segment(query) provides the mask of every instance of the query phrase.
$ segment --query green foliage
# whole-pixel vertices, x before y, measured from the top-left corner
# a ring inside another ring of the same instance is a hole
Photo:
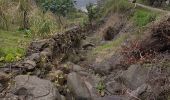
[[[50,11],[54,14],[57,15],[59,20],[60,26],[64,24],[63,23],[61,19],[61,15],[62,17],[66,17],[68,14],[69,13],[74,9],[74,3],[76,3],[72,0],[45,0],[47,1],[43,1],[41,2],[41,6],[43,9],[44,14],[45,12]]]
[[[0,38],[1,36],[0,40],[1,44],[0,45],[0,62],[9,62],[16,61],[23,57],[25,54],[25,48],[30,40],[30,38],[24,36],[26,35],[22,32],[14,32],[4,31],[0,30]]]
[[[4,59],[6,63],[7,62],[11,62],[15,60],[15,56],[14,55],[9,53],[9,54],[6,55]]]
[[[101,96],[104,96],[106,94],[104,92],[106,87],[103,81],[100,81],[97,85],[96,89],[97,89]]]
[[[98,6],[91,3],[90,4],[86,6],[88,18],[90,23],[92,23],[92,21],[94,21],[99,17],[100,13],[99,14],[100,9],[97,7]]]
[[[15,48],[8,47],[4,48],[0,48],[1,55],[0,56],[0,62],[11,62],[15,61],[20,60],[25,53],[24,49],[20,48]]]
[[[134,14],[132,18],[137,26],[141,27],[144,26],[152,21],[154,21],[156,18],[156,13],[154,13],[144,9],[137,9]]]
[[[72,0],[47,0],[43,2],[42,5],[42,6],[46,12],[47,11],[50,10],[51,12],[58,15],[65,16],[74,8],[74,1]]]

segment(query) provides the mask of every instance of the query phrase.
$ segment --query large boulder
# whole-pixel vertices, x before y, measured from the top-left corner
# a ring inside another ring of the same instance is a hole
[[[9,76],[6,74],[2,72],[0,72],[0,92],[2,92],[7,86],[7,84],[9,80]]]
[[[76,100],[91,100],[91,96],[89,91],[84,82],[79,75],[74,72],[72,73],[71,73],[68,75],[67,82],[68,87],[73,95],[75,99]]]
[[[35,76],[22,75],[16,76],[14,80],[16,85],[12,86],[13,88],[9,91],[13,91],[11,92],[13,93],[9,92],[5,98],[6,99],[10,100],[14,100],[13,97],[20,98],[18,99],[25,100],[61,100],[60,94],[59,93],[55,87],[50,81],[41,79]],[[9,96],[13,95],[12,96],[12,97]]]
[[[138,87],[145,83],[146,83],[146,82],[148,78],[148,74],[150,70],[149,69],[149,68],[139,65],[133,65],[129,67],[128,70],[125,71],[120,75],[116,78],[116,81],[118,81],[122,83],[127,87],[133,90],[137,89]]]
[[[124,91],[125,86],[122,84],[115,81],[111,81],[111,82],[106,83],[106,88],[111,94],[118,95],[122,94],[123,89]]]
[[[68,63],[62,64],[58,67],[58,70],[62,70],[65,74],[67,74],[71,72],[75,72],[81,75],[86,76],[89,74],[85,71],[87,70],[81,66],[78,65],[71,62],[66,62]]]
[[[35,53],[38,53],[42,51],[46,48],[50,48],[48,47],[52,48],[55,42],[53,39],[45,39],[43,40],[33,41],[30,45],[28,49],[27,54],[28,55]]]
[[[115,54],[109,58],[100,62],[96,62],[91,66],[94,68],[95,72],[100,74],[104,74],[104,75],[112,73],[113,71],[119,69],[120,70],[121,69],[125,69],[126,68],[125,65],[122,64],[123,56],[122,56],[118,53],[119,54]]]

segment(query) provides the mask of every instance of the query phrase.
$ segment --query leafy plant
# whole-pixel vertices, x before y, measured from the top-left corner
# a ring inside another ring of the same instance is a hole
[[[86,6],[88,18],[90,23],[92,24],[93,20],[94,22],[95,20],[99,15],[99,8],[95,5],[91,3],[90,4]]]
[[[105,94],[104,89],[105,91],[105,83],[104,85],[103,81],[100,81],[97,85],[96,89],[97,89],[101,96],[104,96]]]
[[[15,58],[14,54],[10,53],[6,55],[4,59],[6,63],[7,62],[13,62]]]
[[[61,16],[65,17],[74,7],[74,3],[76,3],[72,0],[47,0],[43,2],[42,1],[42,5],[41,3],[43,10],[44,8],[44,12],[47,12],[48,10],[55,14],[59,16],[60,25],[61,24],[63,24],[61,20]]]

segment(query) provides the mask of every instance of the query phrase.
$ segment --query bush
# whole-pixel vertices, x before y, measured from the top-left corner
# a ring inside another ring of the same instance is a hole
[[[86,6],[88,13],[87,12],[89,21],[92,25],[92,22],[96,20],[100,15],[99,10],[100,10],[98,6],[90,3],[90,4]]]
[[[135,24],[140,27],[144,26],[149,23],[155,20],[156,16],[157,15],[151,12],[146,10],[139,9],[137,10],[136,10],[134,14],[132,19],[133,19]]]
[[[1,55],[0,56],[0,62],[11,62],[20,60],[25,54],[25,50],[20,48],[13,48],[7,47],[9,48],[0,48]]]

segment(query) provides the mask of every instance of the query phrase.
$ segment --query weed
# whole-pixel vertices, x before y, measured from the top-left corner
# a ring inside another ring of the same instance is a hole
[[[101,96],[104,96],[105,95],[105,91],[104,93],[106,87],[105,86],[104,82],[102,81],[100,81],[97,85],[96,89],[98,90],[98,94],[99,92]]]

